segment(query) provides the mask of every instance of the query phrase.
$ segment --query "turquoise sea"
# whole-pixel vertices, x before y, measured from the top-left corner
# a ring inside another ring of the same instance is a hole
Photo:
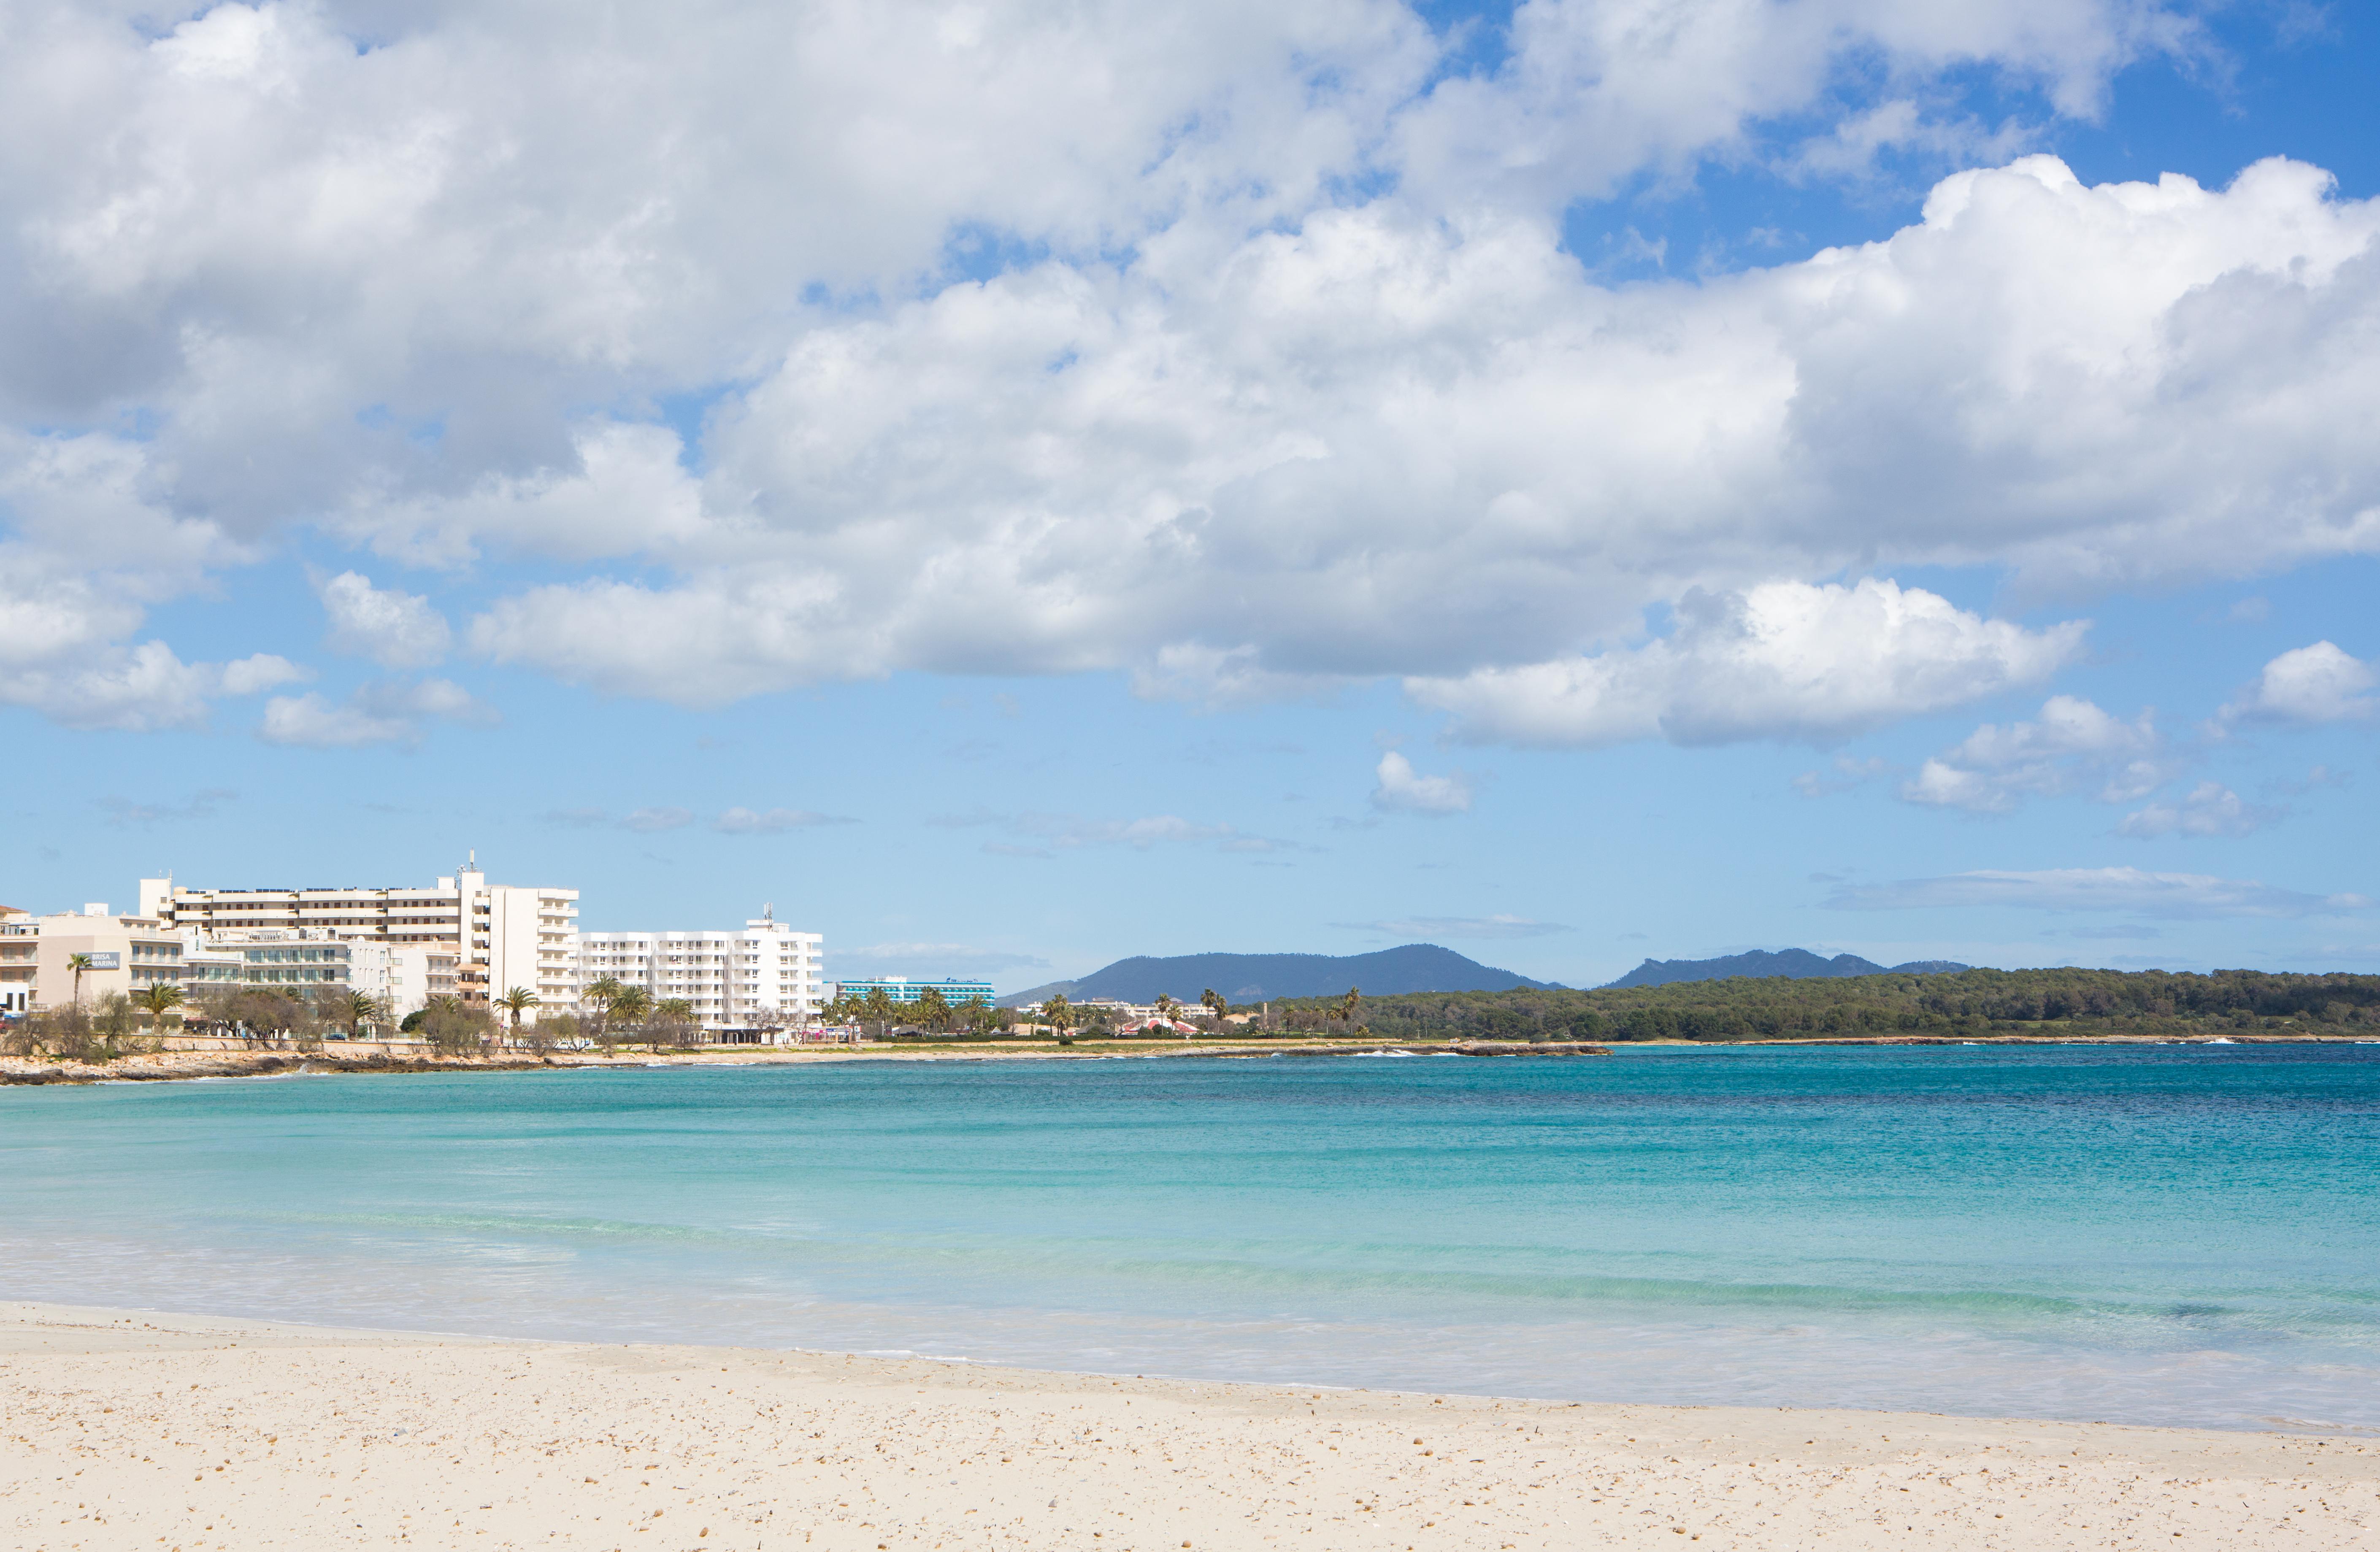
[[[291,1078],[0,1090],[0,1296],[415,1329],[907,1352],[1055,1368],[1617,1400],[1848,1406],[2157,1423],[2380,1432],[2380,1046],[1628,1049],[1609,1059],[1316,1058],[961,1062]]]

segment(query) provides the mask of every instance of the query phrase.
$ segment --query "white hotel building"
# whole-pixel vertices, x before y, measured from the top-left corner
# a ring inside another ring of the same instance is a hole
[[[801,1027],[813,1022],[824,999],[821,976],[821,934],[795,931],[765,914],[735,930],[583,933],[577,935],[577,977],[580,988],[607,976],[644,990],[655,1005],[674,999],[689,1002],[702,1029],[716,1036],[761,1030],[775,1025]]]
[[[427,888],[340,888],[285,890],[207,890],[176,885],[171,878],[140,879],[140,915],[157,920],[177,935],[194,932],[201,939],[253,942],[307,933],[423,952],[391,955],[382,973],[393,1002],[449,991],[481,1006],[516,986],[533,991],[546,1009],[565,1009],[577,1001],[577,891],[565,889],[489,885],[474,857],[464,868]]]

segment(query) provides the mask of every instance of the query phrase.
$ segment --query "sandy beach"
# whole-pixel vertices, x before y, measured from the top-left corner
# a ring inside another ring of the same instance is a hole
[[[866,1356],[686,1347],[552,1344],[339,1330],[53,1305],[0,1305],[0,1525],[11,1548],[508,1547],[923,1549],[939,1547],[1520,1549],[1600,1546],[1743,1547],[2362,1547],[2380,1535],[2380,1441],[1846,1412],[1621,1407],[1073,1376]]]
[[[85,1063],[47,1056],[0,1056],[0,1086],[161,1081],[285,1074],[295,1072],[400,1075],[425,1073],[526,1073],[608,1068],[798,1066],[866,1061],[1091,1061],[1139,1058],[1258,1059],[1275,1053],[1311,1056],[1342,1055],[1390,1047],[1415,1053],[1447,1051],[1479,1057],[1552,1057],[1748,1046],[1775,1048],[2027,1045],[2156,1046],[2173,1042],[2133,1035],[2068,1036],[1992,1035],[1971,1038],[1889,1036],[1735,1041],[1647,1041],[1604,1045],[1451,1041],[1384,1041],[1375,1037],[1250,1037],[1219,1041],[1084,1041],[1066,1048],[1047,1040],[709,1048],[692,1050],[533,1053],[517,1048],[473,1057],[437,1055],[418,1045],[340,1041],[314,1050],[235,1047],[226,1042],[129,1054],[103,1063]],[[2243,1034],[2231,1043],[2262,1045],[2359,1044],[2349,1036]]]

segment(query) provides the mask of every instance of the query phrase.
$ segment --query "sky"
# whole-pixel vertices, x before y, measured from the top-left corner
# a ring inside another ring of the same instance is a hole
[[[577,888],[588,929],[690,928],[775,915],[824,935],[830,974],[988,976],[1007,991],[1145,953],[1367,951],[1417,940],[1564,985],[1600,984],[1641,961],[1786,947],[1985,964],[2380,971],[2380,610],[2379,15],[2341,0],[1610,0],[960,4],[371,0],[187,6],[0,1],[0,903],[40,911],[131,902],[144,874],[221,889],[425,883],[475,853],[493,881]]]

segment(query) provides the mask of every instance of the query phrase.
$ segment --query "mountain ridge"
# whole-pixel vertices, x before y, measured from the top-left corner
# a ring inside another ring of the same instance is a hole
[[[1534,980],[1512,972],[1483,964],[1436,944],[1414,943],[1365,954],[1340,956],[1307,953],[1253,954],[1219,952],[1175,956],[1131,956],[1075,979],[1051,982],[997,999],[1001,1006],[1020,1007],[1060,993],[1073,1000],[1105,998],[1147,1004],[1161,992],[1194,1004],[1200,992],[1210,987],[1233,1002],[1336,995],[1356,986],[1368,994],[1472,990],[1556,989],[1559,984]]]
[[[1645,960],[1636,969],[1597,989],[1615,989],[1742,976],[1782,976],[1790,978],[1834,978],[1888,974],[1958,973],[1971,966],[1941,960],[1913,961],[1888,967],[1848,952],[1828,960],[1803,949],[1777,951],[1758,951],[1703,960]]]

